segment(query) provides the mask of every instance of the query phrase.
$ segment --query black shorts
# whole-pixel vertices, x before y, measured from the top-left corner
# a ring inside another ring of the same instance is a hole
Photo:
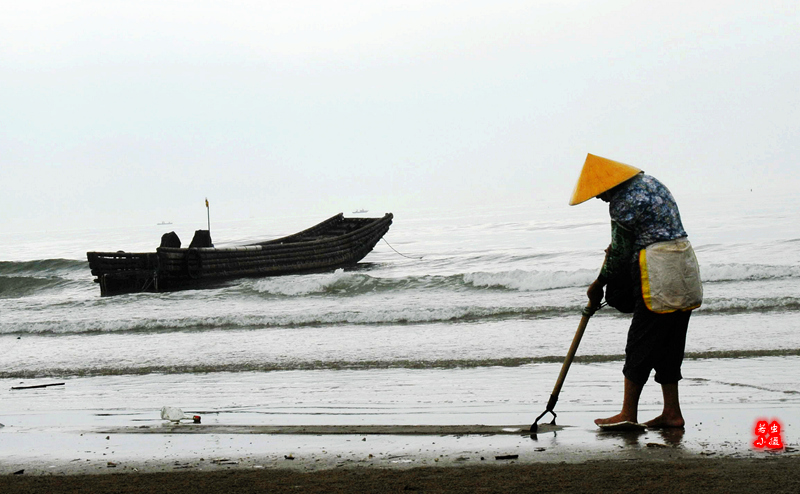
[[[626,358],[623,373],[626,378],[640,385],[644,385],[649,377],[651,370],[655,369],[655,381],[661,384],[673,384],[682,379],[681,370],[684,353],[687,330],[691,311],[680,311],[664,314],[654,313],[647,308],[641,296],[641,289],[638,294],[628,335],[625,352]],[[637,276],[639,269],[634,269]]]

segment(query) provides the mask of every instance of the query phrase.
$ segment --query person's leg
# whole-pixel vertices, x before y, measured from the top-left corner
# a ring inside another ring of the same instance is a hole
[[[646,423],[649,428],[676,428],[684,427],[685,421],[682,415],[679,398],[678,383],[682,378],[681,369],[689,320],[691,315],[691,311],[677,312],[661,316],[667,329],[664,333],[663,351],[655,367],[656,372],[655,379],[661,385],[664,402],[662,414]]]
[[[664,402],[663,410],[661,415],[645,423],[650,428],[676,428],[684,427],[685,423],[680,406],[679,398],[678,383],[662,384],[662,391]]]
[[[595,423],[599,425],[616,423],[624,421],[638,422],[638,406],[640,395],[652,369],[652,349],[654,344],[653,333],[651,329],[653,322],[653,313],[646,309],[642,301],[640,300],[634,313],[628,333],[625,351],[626,359],[623,369],[624,381],[624,392],[622,410],[612,417],[595,419]]]
[[[605,418],[599,418],[594,421],[597,425],[611,424],[625,421],[638,422],[638,403],[644,384],[638,384],[626,377],[624,381],[624,393],[622,409],[620,413],[611,417]]]

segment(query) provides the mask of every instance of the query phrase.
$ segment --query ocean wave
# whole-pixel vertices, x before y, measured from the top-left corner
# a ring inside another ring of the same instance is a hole
[[[35,334],[42,335],[116,333],[161,333],[165,332],[310,327],[346,325],[391,325],[482,322],[517,319],[547,318],[579,313],[579,309],[568,307],[421,307],[410,309],[376,309],[368,311],[350,310],[314,313],[306,312],[260,315],[230,314],[206,317],[202,316],[119,319],[115,320],[91,318],[68,321],[62,320],[48,320],[23,323],[17,322],[12,323],[0,322],[0,334],[13,335]]]
[[[701,276],[704,282],[745,281],[750,281],[791,278],[800,278],[800,266],[792,265],[737,264],[710,264],[710,265],[700,265]]]
[[[705,313],[715,313],[728,314],[741,313],[788,312],[800,311],[800,299],[793,297],[775,297],[773,298],[708,298],[703,301],[703,304],[699,310]]]
[[[51,288],[63,284],[66,280],[59,278],[18,277],[0,276],[0,298],[15,298],[28,296],[40,291]]]
[[[65,286],[82,278],[84,282],[88,279],[88,262],[65,259],[48,259],[19,262],[10,262],[6,261],[0,262],[0,298],[15,298],[24,297],[55,288]]]
[[[333,293],[355,295],[379,289],[387,290],[402,288],[404,284],[401,280],[399,283],[391,279],[382,279],[359,273],[347,272],[339,268],[334,273],[313,275],[270,277],[257,280],[253,285],[253,290],[264,294],[296,297],[316,294]]]
[[[551,258],[554,254],[511,254],[506,252],[476,257],[466,265],[445,263],[433,268],[434,273],[394,277],[385,275],[382,267],[366,270],[338,270],[332,273],[283,276],[237,281],[237,290],[252,291],[262,296],[289,297],[300,297],[320,295],[353,296],[374,292],[426,290],[461,291],[492,289],[520,292],[532,292],[574,287],[586,287],[596,277],[597,269],[547,269],[469,270],[466,266],[536,266],[535,257]],[[46,259],[20,262],[0,262],[0,298],[28,296],[42,290],[47,290],[69,281],[85,283],[91,281],[87,261],[64,259]],[[701,264],[701,274],[703,281],[708,283],[761,281],[800,278],[800,265],[782,265],[730,263],[730,264]],[[457,269],[455,273],[439,274],[434,272],[448,267]]]
[[[581,286],[586,286],[594,280],[597,274],[597,269],[580,269],[573,271],[557,271],[523,270],[517,270],[493,272],[473,272],[462,275],[463,282],[477,287],[498,288],[522,291],[534,291]],[[704,282],[752,281],[760,281],[777,280],[791,278],[800,278],[800,266],[792,265],[744,264],[732,263],[730,264],[712,264],[700,266],[701,275]]]
[[[66,272],[84,271],[88,270],[88,261],[65,259],[45,259],[43,260],[19,261],[0,261],[0,276],[38,276],[55,275]]]
[[[373,276],[369,274],[339,270],[333,273],[318,275],[285,276],[260,279],[253,284],[253,290],[263,294],[294,297],[301,296],[324,294],[334,294],[342,296],[353,296],[372,292],[376,293],[394,291],[443,290],[461,290],[470,288],[470,284],[465,282],[465,275],[430,275],[399,277],[397,278]]]
[[[474,289],[492,289],[525,292],[531,292],[574,287],[587,287],[595,278],[598,270],[588,269],[547,271],[515,269],[495,272],[477,271],[448,275],[421,275],[392,278],[359,272],[347,272],[340,270],[329,274],[263,278],[253,284],[253,290],[263,294],[294,297],[322,294],[350,296],[371,292],[438,289],[459,291]],[[757,281],[800,278],[800,266],[733,264],[701,266],[701,274],[704,282]]]
[[[0,322],[0,334],[13,335],[37,334],[44,335],[118,333],[160,333],[194,331],[239,330],[253,330],[275,328],[332,327],[347,325],[362,326],[486,323],[517,320],[521,321],[565,317],[576,317],[580,312],[581,306],[456,306],[372,307],[354,308],[331,311],[323,309],[315,311],[284,311],[279,313],[257,314],[244,314],[230,311],[220,315],[204,315],[143,317],[120,318],[94,317],[69,320],[57,319],[52,320]],[[703,315],[721,315],[751,313],[775,313],[800,311],[800,299],[793,297],[777,297],[768,299],[724,298],[708,298],[696,312]],[[597,317],[629,317],[609,307],[597,313]]]
[[[595,278],[598,270],[558,271],[549,272],[543,271],[514,270],[501,272],[476,272],[463,275],[463,281],[467,284],[477,287],[507,289],[527,292],[580,286],[584,287],[589,285]]]
[[[396,359],[345,361],[334,360],[265,362],[219,363],[188,365],[165,365],[74,367],[64,367],[33,369],[0,370],[0,379],[20,379],[107,376],[116,375],[182,374],[261,372],[337,370],[408,369],[465,369],[487,367],[516,367],[539,364],[561,364],[564,359],[563,355],[534,357],[519,357],[476,359],[440,359],[422,360]],[[690,360],[741,359],[771,357],[787,357],[800,356],[800,348],[785,349],[731,350],[696,352],[687,352],[684,358]],[[591,355],[579,355],[574,358],[574,363],[599,363],[624,361],[624,354],[593,354]]]
[[[253,290],[263,294],[283,296],[303,296],[321,294],[356,295],[371,292],[442,289],[459,291],[490,288],[495,289],[527,292],[589,285],[596,275],[596,270],[560,271],[551,272],[518,270],[499,272],[472,272],[463,274],[410,276],[394,278],[374,276],[369,274],[338,270],[332,274],[277,277],[260,279],[253,284]]]

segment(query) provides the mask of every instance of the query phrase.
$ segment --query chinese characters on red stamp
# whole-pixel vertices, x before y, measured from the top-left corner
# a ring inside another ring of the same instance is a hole
[[[755,448],[760,449],[783,449],[784,447],[782,437],[782,425],[776,420],[769,422],[766,420],[758,420],[755,425],[754,430],[756,438],[752,443]]]

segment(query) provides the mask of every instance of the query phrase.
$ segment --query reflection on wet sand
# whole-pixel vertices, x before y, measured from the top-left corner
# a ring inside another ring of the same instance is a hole
[[[645,429],[641,431],[618,431],[614,432],[608,431],[601,431],[597,433],[597,437],[598,441],[619,441],[626,447],[640,447],[641,445],[639,439],[646,433]]]
[[[674,448],[683,449],[683,440],[685,433],[685,428],[666,428],[664,429],[649,429],[645,431],[636,431],[614,432],[602,431],[597,433],[597,440],[607,444],[617,442],[619,447],[637,449],[645,447],[650,448]],[[661,439],[662,442],[657,442],[653,440]],[[647,434],[652,433],[657,435],[655,438],[653,434]]]
[[[665,443],[673,447],[681,447],[685,432],[685,428],[665,428],[657,430],[657,431]]]

